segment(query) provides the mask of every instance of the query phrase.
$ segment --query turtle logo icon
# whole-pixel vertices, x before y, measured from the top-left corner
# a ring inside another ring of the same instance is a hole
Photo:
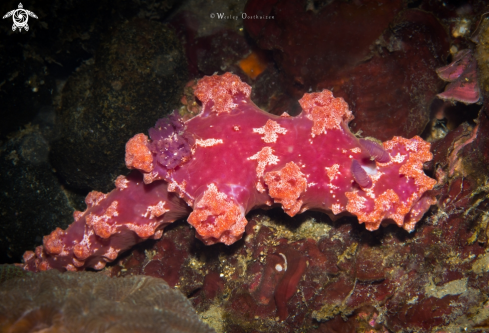
[[[38,17],[32,12],[28,10],[23,9],[23,4],[19,2],[18,9],[10,11],[2,17],[4,19],[11,16],[13,17],[13,23],[12,30],[15,31],[18,27],[19,31],[21,31],[23,27],[27,32],[29,29],[29,27],[27,23],[28,21],[28,17],[30,16],[37,19]]]

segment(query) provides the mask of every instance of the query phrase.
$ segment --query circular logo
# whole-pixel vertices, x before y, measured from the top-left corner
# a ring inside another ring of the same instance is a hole
[[[14,13],[13,18],[14,21],[17,25],[22,26],[26,23],[28,19],[28,15],[27,14],[24,10],[20,9],[19,9]]]

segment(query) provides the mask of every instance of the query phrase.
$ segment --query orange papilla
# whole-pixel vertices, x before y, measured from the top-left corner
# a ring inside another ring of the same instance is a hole
[[[88,248],[85,246],[81,244],[76,244],[74,247],[73,252],[75,256],[78,260],[84,261],[85,260],[90,256],[90,252]]]
[[[241,69],[246,75],[252,79],[254,79],[262,73],[266,69],[267,65],[266,63],[259,54],[255,52],[251,52],[248,56],[238,62],[238,64]]]
[[[107,224],[104,220],[100,219],[99,218],[99,217],[90,213],[87,217],[86,219],[86,223],[92,227],[96,235],[102,238],[108,239],[106,238],[108,238],[113,234],[111,226]]]
[[[212,101],[214,104],[212,107],[212,111],[217,113],[230,112],[235,105],[233,101],[233,96],[240,93],[246,98],[249,98],[251,91],[251,87],[247,84],[241,81],[239,77],[228,72],[221,76],[214,75],[205,77],[200,80],[199,81],[195,90],[194,89],[194,94],[202,103],[204,107],[208,102]]]
[[[210,238],[219,239],[225,231],[233,231],[237,234],[242,234],[245,230],[232,230],[233,225],[241,222],[244,217],[240,208],[235,202],[231,200],[223,193],[219,192],[214,184],[210,184],[201,199],[197,202],[193,211],[188,218],[188,222],[195,227],[197,232],[202,239]]]
[[[46,252],[52,255],[57,255],[61,253],[63,249],[63,242],[61,238],[66,233],[61,228],[57,227],[50,235],[44,236],[43,240],[44,248]]]
[[[401,174],[405,175],[414,179],[416,184],[419,188],[418,193],[422,193],[433,188],[437,181],[425,175],[423,171],[423,163],[431,160],[434,157],[430,151],[431,144],[425,141],[416,135],[410,142],[416,142],[416,151],[410,152],[409,157],[406,163],[402,165],[399,170]],[[395,137],[401,141],[407,140],[400,137]]]
[[[358,192],[346,192],[345,194],[348,199],[348,203],[346,207],[347,211],[356,216],[357,216],[359,223],[366,223],[366,228],[371,231],[378,229],[382,220],[386,218],[393,218],[398,225],[403,225],[403,218],[409,211],[412,205],[412,202],[406,203],[400,203],[399,196],[392,190],[390,189],[377,196],[374,200],[374,209],[369,212],[363,210],[363,201],[369,200],[358,195]]]
[[[307,185],[307,181],[303,173],[301,172],[299,167],[293,162],[289,162],[280,170],[266,173],[264,177],[265,182],[268,186],[269,194],[274,200],[277,203],[281,203],[285,212],[290,216],[294,216],[299,212],[302,205],[302,200],[298,200],[301,194],[306,191]]]
[[[408,155],[407,160],[402,165],[399,170],[399,173],[413,179],[418,187],[417,193],[421,195],[424,192],[432,189],[437,181],[425,175],[423,171],[423,163],[432,160],[433,156],[430,150],[431,144],[418,136],[414,136],[412,139],[408,139],[401,137],[395,137],[391,140],[384,142],[384,148],[392,151],[392,150],[396,149],[400,151],[405,150]]]
[[[87,206],[88,209],[97,205],[103,200],[106,198],[106,194],[96,191],[92,191],[90,192],[89,192],[85,199],[85,202]],[[77,212],[77,216],[80,217],[79,215]],[[77,219],[76,216],[75,219]]]
[[[160,225],[159,224],[155,222],[150,222],[152,223],[138,224],[126,224],[126,227],[130,230],[134,231],[138,236],[139,237],[145,239],[154,236],[156,232],[156,228]]]
[[[380,211],[373,209],[375,210],[366,213],[364,203],[368,200],[362,196],[360,196],[358,192],[346,192],[345,195],[347,197],[348,201],[346,208],[347,211],[356,216],[357,216],[359,223],[368,222],[373,222],[378,221],[382,219],[382,215]]]
[[[38,267],[39,271],[46,271],[50,269],[51,269],[51,267],[47,261],[42,261],[38,263],[40,264],[39,265]]]
[[[26,262],[32,259],[36,256],[34,252],[32,251],[26,251],[23,255],[23,261]]]
[[[348,123],[350,121],[354,118],[351,111],[349,110],[348,105],[342,98],[335,98],[330,90],[323,90],[322,92],[306,93],[299,101],[300,104],[308,119],[310,119],[314,124],[312,130],[313,136],[325,133],[329,129],[339,129],[342,122]]]
[[[136,135],[132,138],[126,143],[126,152],[125,161],[127,168],[132,169],[136,169],[150,173],[153,169],[153,158],[150,150],[147,145],[148,143],[148,137],[141,133]]]
[[[92,227],[96,235],[102,238],[106,239],[117,232],[116,227],[113,222],[109,222],[114,216],[118,216],[117,208],[118,202],[114,200],[109,207],[105,211],[103,215],[99,216],[92,213],[88,213],[86,220],[87,225]]]
[[[116,188],[120,189],[118,190],[123,190],[127,188],[129,182],[125,176],[123,175],[119,175],[116,179],[115,184]]]
[[[74,211],[73,213],[73,217],[75,222],[79,220],[84,214],[85,212],[78,211]]]
[[[80,268],[84,266],[85,265],[85,261],[83,260],[78,260],[77,258],[73,257],[72,259],[72,263],[74,267]],[[68,267],[70,267],[69,263],[67,266]]]

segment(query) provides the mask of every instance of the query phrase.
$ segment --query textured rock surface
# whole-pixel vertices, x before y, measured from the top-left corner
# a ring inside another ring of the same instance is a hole
[[[480,26],[478,32],[478,40],[479,42],[476,50],[476,54],[480,76],[480,87],[484,90],[486,95],[489,90],[489,21],[486,15],[481,18]]]
[[[175,108],[179,93],[187,78],[186,62],[180,42],[171,28],[157,22],[135,19],[118,26],[110,35],[97,52],[94,65],[82,67],[79,72],[69,79],[63,90],[62,104],[57,114],[61,131],[60,137],[53,142],[51,156],[54,167],[67,184],[76,188],[85,190],[93,188],[105,191],[111,187],[116,176],[124,171],[124,144],[132,135],[152,125],[154,120]]]
[[[306,90],[315,86],[326,78],[336,76],[337,72],[355,65],[364,61],[370,57],[371,46],[375,41],[389,25],[396,15],[403,7],[402,2],[397,0],[380,4],[376,1],[364,1],[359,3],[336,1],[314,2],[289,1],[285,0],[270,0],[264,1],[255,0],[248,1],[245,11],[248,16],[256,15],[273,17],[273,19],[254,19],[244,20],[245,26],[250,35],[257,40],[258,45],[264,49],[273,50],[277,63],[286,73],[292,84],[296,84]]]
[[[42,243],[42,238],[46,231],[58,226],[65,227],[72,221],[73,201],[78,201],[59,186],[58,180],[52,171],[48,161],[49,149],[48,136],[37,124],[17,133],[6,142],[0,145],[0,245],[0,262],[18,262],[25,248],[37,246]]]
[[[63,274],[52,271],[10,280],[0,285],[0,331],[5,332],[37,332],[41,331],[58,332],[121,332],[210,333],[215,331],[201,322],[188,300],[178,291],[171,289],[165,281],[156,278],[141,276],[135,276],[124,278],[111,278],[104,275],[88,272],[74,274],[69,272]]]
[[[353,67],[347,68],[336,76],[327,78],[318,84],[317,88],[333,87],[337,95],[351,101],[356,120],[351,128],[355,131],[362,130],[363,135],[377,137],[382,141],[395,135],[399,135],[408,137],[421,134],[429,120],[430,107],[435,95],[445,84],[437,77],[435,69],[445,64],[444,59],[448,54],[449,46],[448,37],[443,27],[433,14],[429,14],[418,10],[405,10],[391,23],[393,27],[382,34],[376,42],[371,58]]]
[[[6,281],[12,279],[27,276],[25,275],[30,275],[31,273],[25,271],[20,267],[16,265],[8,264],[0,264],[0,285]]]
[[[272,20],[245,20],[245,27],[261,48],[273,50],[274,58],[284,72],[287,92],[300,96],[305,92],[326,89],[334,91],[335,95],[349,101],[356,120],[352,124],[353,131],[362,131],[364,135],[386,140],[396,135],[407,137],[421,134],[429,120],[429,108],[434,96],[444,84],[433,71],[444,64],[444,58],[448,55],[449,43],[447,33],[435,16],[422,11],[406,9],[401,2],[395,1],[380,4],[374,1],[365,1],[361,3],[337,2],[318,3],[314,2],[305,3],[290,1],[249,1],[247,7],[251,14],[275,16]]]

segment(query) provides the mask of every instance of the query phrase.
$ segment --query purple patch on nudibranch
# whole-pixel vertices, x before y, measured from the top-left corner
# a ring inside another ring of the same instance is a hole
[[[149,146],[150,150],[157,156],[158,163],[168,169],[173,169],[187,160],[192,155],[191,150],[193,143],[193,139],[184,133],[185,126],[179,115],[174,112],[174,113],[167,118],[159,119],[156,123],[154,128],[149,129],[149,134],[152,141]]]

